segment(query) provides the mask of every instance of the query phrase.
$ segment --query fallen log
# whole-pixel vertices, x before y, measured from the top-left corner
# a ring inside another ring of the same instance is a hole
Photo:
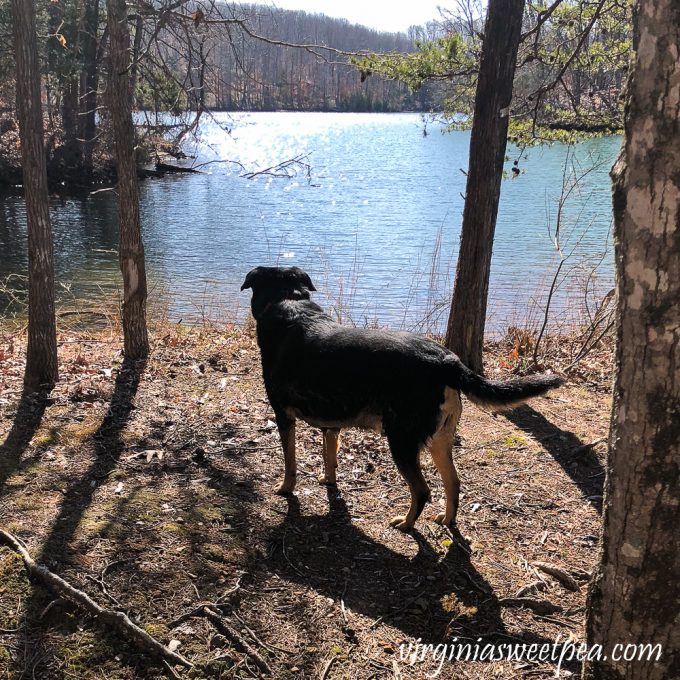
[[[199,170],[189,167],[179,166],[162,162],[157,162],[155,168],[160,173],[191,173],[202,174]]]

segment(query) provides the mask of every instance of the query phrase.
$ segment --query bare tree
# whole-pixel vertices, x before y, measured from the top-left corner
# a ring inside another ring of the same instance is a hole
[[[149,349],[146,315],[147,288],[144,250],[141,232],[138,179],[135,157],[135,135],[132,114],[132,96],[129,71],[130,63],[130,38],[125,0],[106,0],[109,34],[109,77],[107,87],[108,106],[111,114],[114,133],[117,164],[119,215],[119,260],[124,284],[123,313],[124,348],[126,359],[136,359],[146,357]]]
[[[680,63],[677,52],[680,41],[680,8],[676,0],[639,0],[635,14],[636,61],[629,88],[625,119],[625,144],[613,169],[618,301],[618,335],[617,368],[604,513],[602,558],[589,594],[587,642],[600,645],[608,658],[592,659],[584,666],[584,679],[636,679],[657,680],[676,678],[680,672],[680,551],[677,544],[680,495],[680,129],[677,122],[680,109]],[[659,645],[636,660],[616,659],[615,647],[629,643]]]
[[[17,108],[20,131],[24,190],[27,220],[29,276],[29,309],[28,340],[24,387],[27,392],[52,388],[58,378],[54,286],[53,244],[49,210],[45,151],[44,150],[40,74],[36,44],[35,9],[33,0],[12,0],[16,65],[16,84]]]
[[[470,156],[460,246],[451,311],[447,328],[446,343],[470,368],[478,372],[482,371],[482,354],[492,250],[498,209],[507,139],[509,115],[517,53],[521,35],[525,0],[489,0],[477,87],[470,145]]]

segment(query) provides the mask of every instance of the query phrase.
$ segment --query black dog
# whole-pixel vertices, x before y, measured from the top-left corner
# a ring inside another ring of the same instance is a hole
[[[472,372],[452,353],[435,342],[410,333],[348,327],[338,324],[310,299],[310,291],[316,291],[310,277],[299,268],[257,267],[248,274],[241,289],[253,288],[251,307],[256,322],[265,386],[277,422],[285,458],[285,476],[276,493],[290,494],[296,484],[295,423],[298,418],[323,431],[323,455],[325,472],[319,482],[334,485],[340,429],[350,427],[374,429],[386,435],[396,465],[409,485],[412,500],[408,514],[394,518],[391,524],[402,531],[412,528],[430,495],[419,464],[419,452],[427,445],[443,481],[446,493],[446,510],[437,517],[438,522],[449,525],[456,520],[460,482],[452,459],[453,438],[461,412],[461,391],[474,402],[496,410],[509,408],[560,385],[563,380],[554,376],[535,376],[502,382],[488,380]]]

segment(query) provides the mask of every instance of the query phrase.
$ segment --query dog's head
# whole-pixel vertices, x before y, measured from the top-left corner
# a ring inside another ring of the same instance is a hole
[[[298,267],[256,267],[248,273],[240,290],[252,289],[251,308],[256,321],[267,308],[271,304],[285,300],[309,300],[311,291],[316,290],[308,274]]]

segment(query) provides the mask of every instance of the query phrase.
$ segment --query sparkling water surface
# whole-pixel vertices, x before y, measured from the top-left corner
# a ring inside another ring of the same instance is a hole
[[[151,304],[174,320],[246,318],[249,295],[238,290],[248,269],[260,264],[297,264],[309,272],[318,290],[317,299],[347,321],[437,332],[443,328],[456,264],[470,132],[444,132],[433,122],[424,127],[419,114],[274,113],[220,114],[202,120],[197,137],[185,143],[201,172],[148,180],[141,184],[141,205]],[[492,332],[537,321],[559,258],[547,228],[555,225],[567,156],[574,154],[576,173],[585,175],[562,209],[560,230],[568,277],[557,290],[553,323],[571,322],[580,311],[586,286],[603,295],[612,285],[610,168],[621,142],[616,136],[583,142],[572,150],[558,144],[524,150],[509,148],[494,247],[487,327]],[[51,199],[60,307],[70,308],[117,299],[120,287],[117,257],[116,194],[106,191],[85,198]],[[0,198],[0,280],[26,273],[25,207],[20,196]],[[6,295],[0,294],[0,314],[11,314]],[[292,159],[298,160],[279,170],[266,170]],[[512,168],[516,159],[521,173],[515,177]]]

